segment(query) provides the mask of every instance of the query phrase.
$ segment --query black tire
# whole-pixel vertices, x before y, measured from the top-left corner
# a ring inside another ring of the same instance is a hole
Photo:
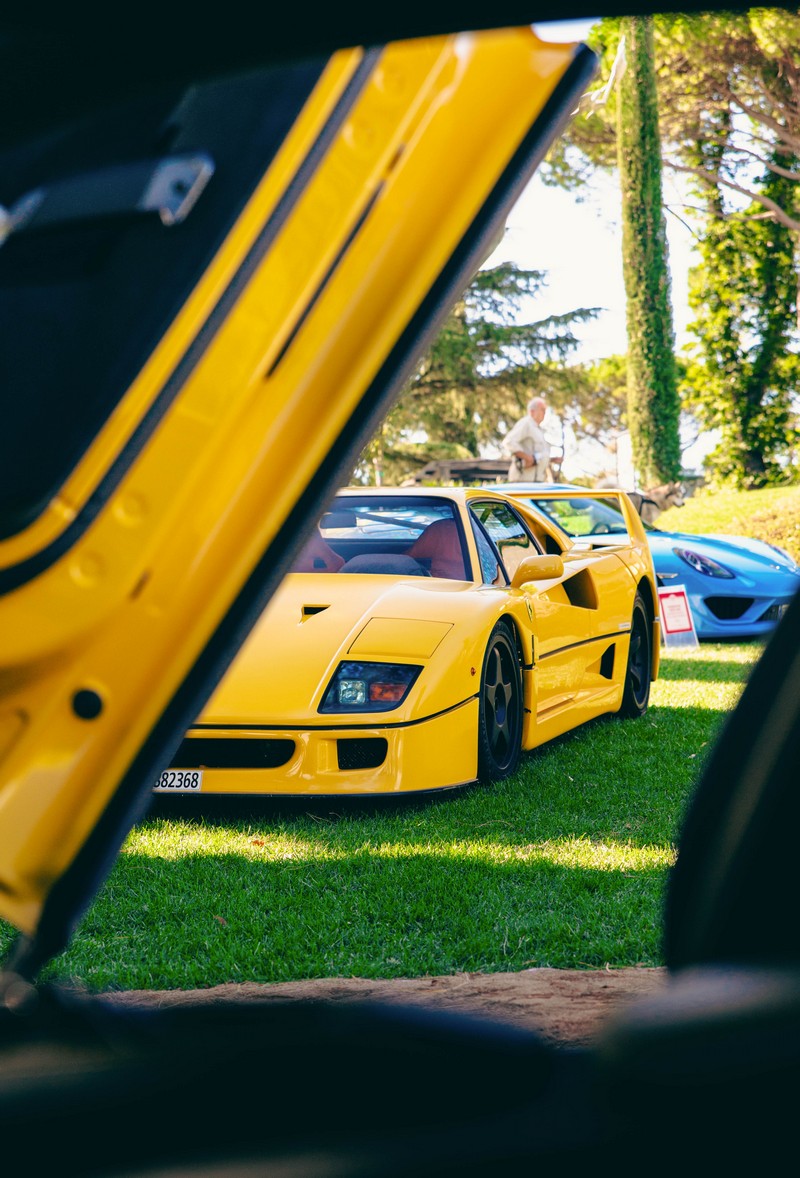
[[[515,639],[504,622],[498,622],[491,633],[484,656],[480,687],[478,735],[478,778],[482,781],[499,781],[514,773],[520,757],[523,707],[521,674]]]
[[[633,609],[628,660],[626,670],[622,703],[617,714],[622,718],[638,718],[646,713],[649,701],[651,677],[652,651],[652,628],[648,610],[642,597],[637,591]]]

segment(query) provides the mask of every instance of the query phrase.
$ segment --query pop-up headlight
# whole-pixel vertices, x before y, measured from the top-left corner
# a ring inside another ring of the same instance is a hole
[[[320,712],[387,711],[397,707],[403,702],[421,670],[420,666],[378,663],[342,662],[338,667],[326,691],[319,708]]]

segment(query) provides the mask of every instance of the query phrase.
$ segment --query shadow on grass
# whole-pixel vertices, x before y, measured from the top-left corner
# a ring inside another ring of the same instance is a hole
[[[622,722],[602,717],[524,756],[517,772],[504,782],[421,797],[169,799],[179,837],[169,850],[148,855],[130,843],[83,923],[69,952],[55,964],[51,973],[72,976],[94,989],[190,987],[245,980],[274,981],[323,976],[383,977],[522,969],[534,966],[585,967],[660,964],[661,903],[667,876],[665,859],[713,738],[728,713],[701,708],[653,708],[642,720]],[[230,829],[230,851],[199,853],[193,841],[206,825],[217,839]],[[170,835],[169,824],[144,822],[141,834]],[[189,813],[184,801],[201,802]]]
[[[161,818],[204,822],[215,825],[253,821],[289,822],[306,818],[328,821],[339,819],[355,819],[407,814],[436,808],[481,787],[478,782],[458,787],[410,794],[368,795],[312,795],[283,797],[275,795],[201,795],[154,797],[145,821]]]
[[[419,847],[491,835],[494,840],[511,845],[557,839],[590,837],[641,846],[673,841],[688,797],[693,791],[715,737],[729,713],[694,706],[678,709],[653,707],[643,719],[620,722],[612,717],[600,717],[523,755],[515,775],[501,782],[423,794],[350,797],[199,796],[154,798],[154,806],[143,825],[158,818],[243,832],[252,829],[270,830],[314,840],[330,848],[391,841]]]
[[[143,854],[136,831],[65,955],[54,964],[50,976],[71,976],[92,988],[190,988],[246,979],[265,982],[324,976],[390,977],[522,969],[547,965],[562,968],[660,964],[661,911],[669,858],[683,812],[726,711],[695,708],[653,708],[642,720],[619,722],[609,717],[594,721],[524,756],[517,772],[504,782],[418,798],[244,799],[247,814],[211,813],[206,797],[192,817],[179,805],[180,823],[144,822],[140,836],[163,849]]]

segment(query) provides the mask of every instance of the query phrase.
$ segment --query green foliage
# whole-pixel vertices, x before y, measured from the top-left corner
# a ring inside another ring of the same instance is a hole
[[[633,17],[622,20],[626,62],[618,92],[618,159],[622,199],[623,269],[625,282],[628,338],[628,419],[635,465],[644,486],[671,480],[680,475],[679,411],[674,362],[673,338],[666,237],[661,196],[661,160],[651,18]]]
[[[666,103],[665,131],[680,169],[692,177],[701,205],[694,218],[700,224],[700,264],[690,277],[690,304],[697,315],[691,327],[697,338],[682,393],[703,426],[718,432],[719,443],[706,464],[715,481],[750,488],[787,481],[798,439],[792,400],[798,377],[798,356],[791,350],[796,326],[796,258],[798,170],[795,159],[800,69],[796,35],[800,30],[797,14],[753,10],[730,17],[706,16],[664,18],[665,75],[671,100]]]
[[[592,363],[566,366],[551,374],[548,401],[564,425],[570,428],[578,441],[589,438],[611,449],[616,439],[627,427],[627,361],[625,356],[611,356]]]
[[[800,18],[796,12],[753,9],[736,13],[666,16],[659,18],[659,79],[662,98],[662,136],[670,166],[693,177],[699,193],[715,204],[723,190],[727,193],[728,211],[737,211],[748,200],[763,206],[761,210],[796,233],[800,229],[793,190],[799,178],[793,166],[800,132]],[[767,170],[786,177],[792,182],[783,191],[769,191],[760,180]]]
[[[799,437],[791,399],[800,374],[798,355],[789,349],[796,326],[797,271],[795,257],[795,236],[786,226],[760,215],[759,205],[751,204],[741,215],[722,218],[719,199],[710,210],[701,251],[702,262],[691,275],[690,304],[697,314],[693,327],[699,341],[687,373],[686,394],[704,427],[718,431],[720,442],[706,462],[711,475],[719,481],[747,488],[787,482]],[[795,180],[767,171],[761,192],[790,208],[795,198]]]
[[[379,432],[364,451],[356,471],[357,481],[395,483],[435,458],[478,457],[483,445],[496,443],[522,413],[531,395],[548,392],[554,373],[577,344],[574,327],[598,314],[596,309],[578,309],[573,312],[536,321],[525,317],[547,280],[542,272],[525,270],[510,262],[480,271],[447,320]]]
[[[788,10],[754,9],[724,13],[664,14],[654,19],[660,141],[646,131],[650,161],[662,150],[666,167],[689,178],[697,206],[688,212],[696,231],[703,263],[693,274],[690,300],[697,314],[692,328],[698,340],[679,392],[703,427],[720,430],[720,443],[709,462],[713,478],[743,486],[761,486],[785,479],[795,457],[797,438],[793,395],[800,375],[793,337],[796,314],[798,199],[797,149],[800,138],[800,14]],[[549,164],[549,181],[576,189],[597,169],[611,167],[614,125],[630,102],[632,117],[651,118],[654,98],[637,75],[632,96],[625,98],[626,86],[635,77],[637,52],[628,44],[628,70],[619,85],[612,75],[621,34],[630,40],[631,21],[603,19],[592,32],[592,42],[601,59],[601,75]],[[638,324],[637,297],[648,306],[668,294],[664,286],[648,287],[648,261],[632,258],[626,244],[626,265],[635,275],[628,286],[629,308]],[[649,366],[663,350],[656,320],[652,339],[630,339],[632,386],[648,388]],[[636,453],[637,433],[643,433],[645,450],[652,444],[646,392],[642,404],[632,404],[630,424]],[[654,222],[641,228],[658,252],[661,227]],[[620,168],[630,152],[620,144]],[[628,203],[627,180],[622,173],[623,199]],[[644,362],[635,358],[634,349],[644,352]]]
[[[655,65],[659,95],[659,124],[665,167],[692,175],[700,184],[723,185],[756,201],[764,195],[752,180],[760,165],[775,164],[774,149],[791,166],[800,137],[800,16],[797,12],[764,8],[722,13],[664,13],[654,18]],[[618,117],[620,59],[617,54],[625,20],[607,17],[594,25],[588,41],[601,60],[598,80],[581,101],[577,115],[546,159],[542,174],[547,183],[561,185],[579,194],[596,169],[612,170],[616,165],[616,128]],[[800,230],[793,208],[766,205],[776,216],[786,212],[788,227]],[[715,163],[697,158],[697,147],[720,152]]]
[[[619,18],[605,18],[595,23],[586,41],[600,59],[597,81],[580,100],[576,114],[563,134],[553,143],[539,173],[545,185],[563,188],[574,193],[579,201],[584,186],[589,183],[596,168],[612,172],[617,166],[617,140],[616,131],[617,109],[616,82],[621,61],[618,57],[621,22]]]

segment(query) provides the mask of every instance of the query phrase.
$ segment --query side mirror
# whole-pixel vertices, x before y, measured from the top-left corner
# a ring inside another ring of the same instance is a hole
[[[558,579],[564,575],[564,566],[561,556],[552,554],[527,557],[521,561],[514,573],[511,582],[512,588],[518,588],[526,583],[539,580]]]

